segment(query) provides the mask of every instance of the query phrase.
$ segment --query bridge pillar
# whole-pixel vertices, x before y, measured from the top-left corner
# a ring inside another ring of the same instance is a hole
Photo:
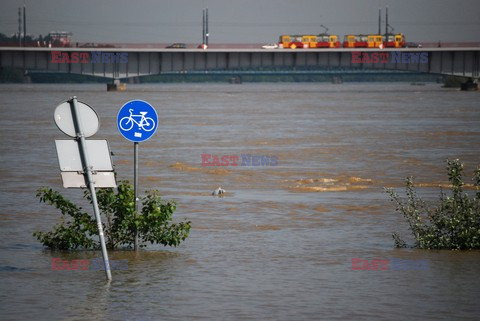
[[[33,82],[31,80],[31,76],[26,72],[24,72],[23,79],[23,83],[29,83]]]
[[[233,78],[232,76],[229,80],[229,83],[232,84],[241,84],[242,82],[242,80],[241,76],[235,76]]]
[[[464,91],[474,91],[478,90],[478,83],[474,82],[472,78],[471,78],[466,81],[467,82],[461,83],[461,90]]]
[[[342,75],[337,75],[339,76],[333,76],[331,79],[331,83],[334,84],[341,84],[343,83],[343,79]]]
[[[108,83],[107,86],[107,91],[125,91],[126,89],[126,83],[123,83],[119,80],[121,79],[115,79],[114,78],[113,83]]]

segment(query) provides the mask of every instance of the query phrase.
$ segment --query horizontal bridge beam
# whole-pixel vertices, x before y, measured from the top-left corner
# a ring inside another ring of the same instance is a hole
[[[253,72],[264,70],[271,72],[286,70],[321,70],[326,68],[371,69],[409,71],[470,77],[478,79],[480,66],[480,48],[434,48],[370,49],[360,48],[353,50],[344,48],[330,49],[270,49],[181,49],[87,48],[10,48],[2,47],[0,51],[0,67],[9,67],[51,72],[70,73],[115,78],[123,78],[180,72],[251,70]],[[52,57],[52,51],[61,52],[56,55],[57,60]],[[102,54],[93,60],[93,52]],[[426,56],[427,59],[419,59],[420,55]],[[64,55],[73,61],[64,60]],[[119,59],[120,54],[125,59]]]

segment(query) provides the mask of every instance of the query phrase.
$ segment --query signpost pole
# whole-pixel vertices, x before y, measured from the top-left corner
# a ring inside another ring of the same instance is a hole
[[[79,149],[82,161],[83,169],[86,176],[87,184],[89,188],[92,200],[95,216],[97,223],[99,234],[100,241],[107,281],[112,279],[108,257],[104,237],[103,228],[100,215],[92,173],[92,168],[89,163],[89,160],[87,152],[85,135],[84,135],[79,115],[77,103],[77,99],[74,95],[69,101],[72,113],[72,116],[75,128],[77,140],[79,145]]]
[[[134,142],[134,191],[135,217],[139,216],[138,215],[138,148],[139,144],[138,142]],[[138,249],[138,230],[136,226],[135,228],[135,229],[134,250],[137,251]]]
[[[128,140],[134,142],[134,213],[136,220],[139,216],[139,192],[138,188],[139,172],[138,174],[139,162],[138,157],[139,143],[149,139],[156,131],[158,124],[158,117],[154,107],[145,101],[139,100],[133,100],[124,104],[120,109],[117,115],[117,124],[119,132]],[[134,251],[138,251],[139,247],[138,227],[135,224],[134,231]]]

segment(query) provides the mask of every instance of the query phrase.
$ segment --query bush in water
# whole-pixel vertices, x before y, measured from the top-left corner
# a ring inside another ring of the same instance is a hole
[[[136,215],[134,204],[134,193],[133,186],[126,181],[121,181],[116,190],[112,188],[98,189],[97,194],[98,203],[101,213],[106,219],[103,225],[107,248],[114,249],[122,246],[131,248],[134,242],[135,228],[137,228],[140,242],[140,246],[144,247],[147,242],[173,246],[177,246],[188,237],[191,226],[191,221],[184,221],[176,224],[172,222],[172,215],[176,208],[176,202],[162,200],[157,191],[147,191],[147,195],[140,198],[141,204],[141,211]],[[62,221],[49,232],[36,231],[32,234],[45,246],[54,249],[66,250],[79,248],[92,249],[100,248],[97,224],[94,217],[82,211],[82,208],[74,204],[56,191],[44,187],[39,189],[36,196],[43,202],[50,204],[61,211]],[[92,202],[89,192],[85,189],[83,197]]]
[[[414,247],[424,249],[455,249],[459,250],[472,249],[480,249],[480,165],[474,172],[473,179],[476,192],[472,199],[463,190],[463,164],[457,159],[452,161],[447,160],[447,170],[451,188],[451,196],[447,195],[441,190],[439,203],[433,209],[417,196],[412,177],[406,178],[406,200],[401,199],[392,189],[385,189],[396,206],[396,210],[402,213],[406,220],[415,240]],[[396,232],[392,234],[396,247],[406,247],[406,244]]]

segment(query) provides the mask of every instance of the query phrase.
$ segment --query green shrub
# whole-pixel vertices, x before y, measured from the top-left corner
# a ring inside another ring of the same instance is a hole
[[[406,179],[406,200],[401,199],[392,189],[385,189],[396,206],[396,210],[402,213],[407,222],[415,240],[413,247],[424,249],[456,249],[460,250],[471,249],[480,249],[480,165],[474,172],[473,179],[476,192],[472,199],[463,190],[464,183],[463,178],[463,165],[458,159],[453,161],[447,160],[448,177],[451,185],[451,195],[447,195],[441,190],[439,202],[433,209],[417,196],[412,176]],[[397,233],[392,234],[396,247],[403,247],[407,246]]]
[[[140,246],[144,247],[147,242],[173,246],[177,246],[188,237],[191,226],[191,221],[184,221],[176,224],[171,222],[173,213],[176,209],[176,202],[162,200],[157,191],[148,191],[145,197],[140,198],[141,210],[136,216],[134,205],[134,189],[127,181],[121,181],[116,190],[111,188],[97,189],[97,195],[98,203],[101,214],[104,218],[103,227],[107,248],[112,249],[123,247],[131,248],[134,243],[135,228],[138,229]],[[100,249],[97,224],[95,218],[67,199],[58,192],[47,188],[40,188],[36,195],[41,201],[49,204],[60,210],[62,215],[61,222],[49,232],[36,231],[33,234],[43,245],[53,249],[67,250],[80,248],[89,249]],[[89,190],[84,190],[84,198],[92,202]]]

